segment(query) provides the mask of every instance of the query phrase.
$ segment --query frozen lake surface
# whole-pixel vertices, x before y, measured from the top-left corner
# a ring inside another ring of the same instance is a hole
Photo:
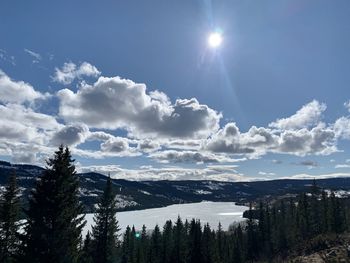
[[[153,229],[157,223],[162,228],[165,222],[168,220],[176,221],[179,214],[183,221],[186,219],[190,220],[193,218],[200,219],[202,223],[209,223],[212,228],[217,228],[220,221],[225,231],[228,228],[230,224],[244,220],[242,216],[244,211],[248,209],[248,207],[242,206],[238,206],[233,202],[200,202],[202,203],[179,204],[169,206],[160,208],[155,208],[142,210],[121,212],[117,212],[117,219],[123,233],[127,225],[134,225],[137,230],[141,229],[144,223],[148,229]],[[88,230],[91,230],[91,226],[93,223],[93,214],[87,214],[85,218],[87,220],[87,224],[83,232],[84,237]]]

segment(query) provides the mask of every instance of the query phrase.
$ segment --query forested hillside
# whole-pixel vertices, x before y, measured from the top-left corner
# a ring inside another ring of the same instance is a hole
[[[350,210],[346,199],[338,198],[333,191],[329,193],[318,187],[315,180],[307,193],[300,194],[296,197],[278,199],[273,202],[263,201],[253,207],[252,203],[246,214],[247,219],[245,223],[231,226],[228,230],[206,224],[201,224],[200,220],[194,218],[190,221],[183,221],[179,217],[176,222],[167,221],[163,226],[157,226],[153,229],[135,229],[131,220],[128,229],[120,229],[116,220],[117,202],[112,180],[109,176],[105,182],[104,191],[99,195],[93,229],[83,238],[80,234],[85,223],[82,204],[79,200],[79,180],[68,148],[61,147],[48,162],[48,167],[39,178],[29,198],[29,206],[24,210],[26,221],[18,221],[21,205],[15,172],[10,178],[0,202],[0,262],[83,262],[88,263],[117,262],[128,263],[179,262],[188,263],[203,262],[208,263],[289,261],[291,257],[301,251],[315,252],[326,248],[337,239],[345,241],[339,244],[345,246],[349,226]],[[342,259],[347,260],[347,255],[342,254]]]

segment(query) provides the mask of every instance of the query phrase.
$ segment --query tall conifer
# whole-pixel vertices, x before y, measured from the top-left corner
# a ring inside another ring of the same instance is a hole
[[[116,214],[117,206],[115,195],[113,189],[112,181],[110,177],[108,177],[104,191],[99,201],[94,219],[95,225],[92,230],[92,238],[94,246],[94,251],[93,255],[95,263],[109,263],[116,262],[117,259],[116,256],[118,245],[118,234],[119,230],[118,222],[116,218]]]
[[[7,263],[14,262],[16,256],[18,252],[19,244],[19,223],[18,221],[20,200],[19,199],[19,190],[17,186],[16,179],[16,175],[14,170],[10,177],[7,185],[5,191],[1,197],[0,208],[0,262]]]
[[[47,161],[47,168],[37,182],[35,190],[32,193],[29,202],[29,208],[26,212],[27,216],[26,234],[24,252],[24,258],[22,262],[39,263],[45,262],[56,263],[74,263],[78,261],[79,253],[78,247],[81,243],[81,230],[85,224],[82,205],[78,199],[79,183],[72,157],[68,147],[60,146],[53,157]]]

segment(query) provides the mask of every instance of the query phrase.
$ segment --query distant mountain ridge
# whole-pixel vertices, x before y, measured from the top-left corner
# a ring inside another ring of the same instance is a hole
[[[289,195],[293,195],[308,189],[312,184],[313,180],[302,180],[282,179],[267,181],[241,182],[201,181],[169,181],[165,180],[161,181],[131,181],[120,179],[113,179],[114,188],[117,195],[119,210],[131,210],[160,207],[180,203],[207,201],[230,201],[244,203],[261,198],[265,200],[278,196]],[[38,177],[44,170],[44,168],[32,165],[27,165],[13,164],[4,161],[0,161],[0,190],[6,184],[8,175],[15,169],[24,202],[26,200]],[[92,212],[99,196],[102,192],[105,185],[106,177],[102,174],[90,172],[78,174],[80,179],[80,198],[86,208],[86,212]],[[317,185],[322,188],[333,190],[338,190],[339,194],[344,195],[350,195],[350,178],[317,179]]]

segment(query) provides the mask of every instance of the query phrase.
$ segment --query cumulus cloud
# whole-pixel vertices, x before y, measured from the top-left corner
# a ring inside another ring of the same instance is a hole
[[[126,128],[129,132],[129,135],[139,138],[204,138],[208,136],[219,128],[219,121],[222,117],[221,114],[205,105],[200,104],[196,99],[177,99],[173,105],[164,93],[159,92],[147,94],[145,84],[137,84],[130,80],[122,79],[118,77],[110,78],[104,77],[100,77],[94,85],[83,84],[76,93],[68,89],[59,90],[58,95],[60,101],[59,114],[67,121],[78,122],[82,122],[86,124],[90,127],[108,129]]]
[[[85,141],[86,139],[89,135],[89,130],[87,126],[83,124],[77,124],[73,125],[70,125],[66,126],[54,133],[52,137],[51,143],[57,146],[62,144],[64,145],[68,145],[70,146],[79,144]]]
[[[341,139],[345,139],[349,140],[350,138],[350,118],[348,117],[340,117],[342,118],[337,119],[334,124],[334,130],[337,137]]]
[[[89,63],[85,62],[81,63],[79,66],[73,63],[73,62],[69,62],[63,64],[62,68],[55,68],[55,72],[53,78],[52,76],[53,81],[63,84],[68,85],[66,84],[70,84],[76,79],[80,79],[85,76],[88,77],[98,77],[101,73],[97,68]]]
[[[101,145],[101,149],[103,152],[118,153],[133,151],[137,151],[135,147],[130,147],[129,142],[130,141],[126,138],[120,137],[115,137],[109,139],[103,143]]]
[[[143,140],[139,141],[138,145],[138,149],[145,152],[153,152],[160,149],[161,148],[160,143],[154,140],[144,139],[146,140]]]
[[[53,131],[62,127],[62,125],[58,123],[54,117],[46,114],[38,113],[29,108],[22,105],[14,104],[9,104],[5,105],[0,105],[0,139],[23,141],[23,140],[30,141],[42,141],[47,132]]]
[[[161,151],[153,153],[149,155],[152,158],[164,163],[174,162],[175,163],[183,162],[194,163],[212,163],[229,162],[242,161],[240,160],[235,160],[224,155],[215,154],[211,153],[194,151],[182,151],[168,150],[164,150],[166,151]]]
[[[305,105],[300,109],[293,115],[287,118],[278,119],[277,121],[273,122],[269,125],[270,127],[285,130],[305,128],[312,126],[318,123],[320,120],[324,111],[326,110],[326,105],[315,100]]]
[[[36,162],[36,153],[30,152],[14,152],[12,156],[12,162],[16,163],[25,164],[32,164]]]
[[[144,166],[139,169],[126,169],[116,165],[105,165],[103,166],[85,166],[79,167],[79,172],[97,172],[106,175],[110,174],[114,178],[120,179],[143,180],[207,180],[230,181],[248,181],[255,180],[258,178],[246,177],[235,170],[236,166],[232,165],[209,165],[203,168],[198,169],[196,168],[166,167],[162,167],[158,168],[150,166]]]
[[[312,130],[305,129],[286,131],[280,135],[279,143],[273,152],[282,153],[287,153],[294,154],[299,156],[303,156],[311,154],[322,155],[328,155],[332,153],[337,152],[335,132],[331,128],[327,127],[321,122],[319,125],[311,129]]]
[[[13,80],[0,69],[0,102],[7,103],[16,103],[31,102],[37,99],[45,98],[45,95],[37,91],[29,84],[22,81],[17,81]]]
[[[316,122],[320,117],[317,112],[321,113],[325,106],[314,101],[305,106],[290,118],[280,119],[269,127],[278,127],[278,129],[259,127],[252,126],[247,132],[242,133],[235,123],[228,123],[214,135],[205,142],[204,149],[215,152],[237,154],[244,154],[253,157],[264,155],[268,152],[277,153],[286,153],[301,156],[312,154],[321,155],[327,155],[337,151],[336,142],[336,133],[332,127],[327,126],[321,122]],[[306,118],[306,112],[311,112],[312,118]],[[313,127],[307,127],[311,125],[313,123]],[[320,110],[315,110],[316,107]]]

